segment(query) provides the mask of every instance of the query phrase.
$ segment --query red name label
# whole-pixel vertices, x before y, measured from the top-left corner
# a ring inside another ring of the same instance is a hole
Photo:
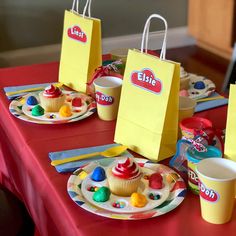
[[[100,92],[96,92],[96,100],[98,104],[103,105],[112,105],[114,102],[114,98],[112,96],[108,96]]]
[[[68,37],[81,42],[85,43],[87,41],[87,37],[85,33],[83,32],[79,26],[74,26],[70,28],[69,27],[67,31]]]
[[[188,168],[188,179],[192,184],[197,185],[198,185],[198,177],[196,173],[190,168]]]
[[[215,191],[211,189],[208,189],[204,184],[199,181],[199,184],[200,196],[207,201],[212,202],[217,202],[219,199],[219,194]]]
[[[162,84],[160,80],[156,78],[155,77],[154,73],[149,69],[144,69],[140,71],[136,71],[132,72],[131,77],[131,82],[135,85],[150,91],[156,93],[160,93],[162,89]]]

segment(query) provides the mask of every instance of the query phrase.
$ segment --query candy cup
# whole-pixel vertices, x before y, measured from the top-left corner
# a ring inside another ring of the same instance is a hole
[[[94,84],[96,93],[97,109],[99,118],[106,121],[115,120],[117,117],[118,110],[120,97],[122,83],[122,79],[112,76],[102,76],[104,77],[100,77],[95,80],[94,79]]]
[[[236,188],[235,190],[236,172],[236,162],[223,158],[209,158],[199,162],[196,168],[197,173],[199,178],[200,200],[201,208],[201,212],[202,218],[208,222],[216,224],[222,224],[227,222],[231,219],[234,206]]]
[[[179,96],[179,111],[178,122],[181,122],[183,119],[188,118],[193,116],[196,105],[196,101],[186,96]],[[179,138],[181,138],[181,131],[180,128],[178,133]]]
[[[188,97],[184,96],[180,96],[179,99],[179,122],[183,120],[185,118],[191,117],[193,116],[196,104],[196,101]]]
[[[188,170],[188,185],[191,191],[195,194],[199,194],[198,181],[198,176],[196,172],[196,167],[199,162],[207,158],[220,158],[222,157],[222,153],[221,152],[218,148],[211,146],[206,146],[207,151],[205,152],[199,152],[196,150],[191,146],[187,149],[187,150],[186,154]]]

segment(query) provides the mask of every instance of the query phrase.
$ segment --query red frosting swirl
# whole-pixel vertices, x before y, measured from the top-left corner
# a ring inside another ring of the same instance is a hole
[[[133,159],[128,158],[124,161],[126,162],[118,162],[118,163],[114,168],[113,166],[112,171],[113,175],[114,175],[120,178],[127,179],[131,179],[139,176],[141,173],[139,166],[132,160]]]
[[[54,98],[59,97],[62,93],[62,92],[59,88],[54,86],[55,85],[51,85],[47,87],[46,87],[43,93],[43,96],[50,98]]]

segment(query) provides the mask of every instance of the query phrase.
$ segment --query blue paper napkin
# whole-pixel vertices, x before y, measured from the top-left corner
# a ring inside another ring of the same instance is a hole
[[[195,109],[195,113],[198,112],[206,110],[217,107],[222,106],[228,104],[228,99],[226,98],[222,99],[210,100],[209,101],[201,102],[197,103],[197,105]],[[219,96],[221,95],[216,92],[215,92],[210,96],[208,97],[214,97]]]
[[[49,153],[49,157],[51,161],[56,160],[64,159],[68,157],[71,157],[86,154],[97,152],[100,152],[105,150],[108,148],[115,146],[119,146],[121,144],[109,144],[107,145],[97,146],[85,148],[69,150],[66,151],[52,152]],[[90,162],[102,159],[104,159],[104,156],[102,156],[98,155],[93,157],[82,160],[77,161],[73,162],[66,163],[59,165],[55,166],[55,168],[59,173],[72,172],[81,167],[89,163]],[[126,151],[119,156],[129,157],[133,157],[133,155],[127,151]]]
[[[6,93],[7,98],[10,100],[11,100],[17,97],[22,96],[30,92],[20,92],[21,90],[30,89],[45,87],[46,87],[52,84],[53,83],[58,83],[56,82],[52,82],[50,83],[33,84],[29,85],[16,86],[4,87],[4,89],[5,93],[14,92],[20,91],[19,92],[19,93],[12,95],[7,95]]]

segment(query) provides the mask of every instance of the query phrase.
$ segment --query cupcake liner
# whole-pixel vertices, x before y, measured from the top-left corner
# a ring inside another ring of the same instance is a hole
[[[66,98],[64,94],[61,95],[61,96],[54,98],[48,98],[43,96],[43,92],[40,92],[39,95],[41,106],[46,110],[44,111],[51,112],[58,112],[61,107],[64,103],[65,102],[65,98]]]
[[[107,178],[109,185],[109,187],[112,193],[119,196],[130,196],[133,192],[137,192],[141,179],[142,175],[139,175],[139,176],[132,179],[124,179],[114,176],[112,172],[112,168],[109,168],[107,171]]]

